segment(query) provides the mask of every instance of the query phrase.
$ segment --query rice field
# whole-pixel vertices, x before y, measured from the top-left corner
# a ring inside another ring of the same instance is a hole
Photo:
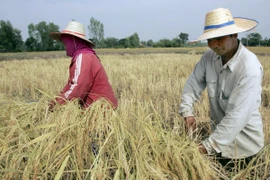
[[[55,97],[66,83],[68,75],[69,58],[59,56],[55,57],[47,56],[24,56],[23,60],[12,60],[12,56],[0,62],[0,179],[113,179],[181,179],[185,180],[196,179],[270,179],[270,56],[263,54],[258,57],[264,67],[263,98],[261,110],[263,116],[266,147],[257,157],[258,162],[241,171],[227,172],[217,163],[213,157],[200,154],[197,148],[199,141],[209,134],[208,121],[209,106],[206,92],[204,92],[201,101],[196,104],[196,117],[199,123],[199,130],[196,137],[191,138],[184,133],[184,125],[183,120],[178,113],[182,90],[186,80],[201,55],[194,53],[155,52],[141,53],[105,53],[101,50],[99,56],[106,70],[112,86],[119,101],[119,107],[114,111],[105,112],[101,105],[102,101],[96,103],[86,111],[79,110],[76,100],[64,106],[58,107],[52,112],[48,112],[48,102]]]

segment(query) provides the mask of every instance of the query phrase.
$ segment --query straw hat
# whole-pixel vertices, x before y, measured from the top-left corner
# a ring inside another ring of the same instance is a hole
[[[53,32],[49,33],[49,36],[54,39],[60,41],[61,41],[61,35],[63,34],[67,34],[75,36],[80,38],[88,42],[90,47],[94,47],[95,46],[93,42],[87,39],[85,33],[84,25],[78,22],[74,21],[70,21],[67,26],[66,29],[62,30],[62,32]]]
[[[194,41],[197,41],[209,39],[222,36],[238,33],[248,31],[254,28],[259,24],[256,20],[244,18],[236,17],[233,18],[231,12],[227,9],[221,8],[217,8],[219,9],[214,9],[214,10],[207,13],[205,19],[204,33],[196,40]]]

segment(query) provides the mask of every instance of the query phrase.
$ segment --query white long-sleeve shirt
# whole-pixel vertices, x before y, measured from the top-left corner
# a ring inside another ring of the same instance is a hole
[[[222,61],[220,56],[210,49],[205,53],[197,64],[194,70],[188,79],[183,91],[181,104],[179,113],[184,117],[193,116],[193,104],[200,99],[202,91],[207,87],[210,105],[210,117],[212,133],[210,134],[209,139],[212,146],[217,152],[221,152],[223,157],[234,158],[241,158],[254,155],[260,151],[264,145],[264,139],[262,119],[259,109],[261,104],[261,100],[263,69],[255,54],[252,53],[239,42],[239,46],[237,52],[225,65],[222,65]]]

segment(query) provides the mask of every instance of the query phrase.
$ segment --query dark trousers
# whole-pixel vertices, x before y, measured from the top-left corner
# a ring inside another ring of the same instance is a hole
[[[220,155],[216,157],[218,158],[217,159],[222,166],[228,171],[233,171],[234,169],[241,170],[247,167],[247,166],[252,160],[256,155],[251,156],[246,158],[238,159],[234,159],[221,157]]]

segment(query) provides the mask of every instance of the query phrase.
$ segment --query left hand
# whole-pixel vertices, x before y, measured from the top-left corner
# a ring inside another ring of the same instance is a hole
[[[207,151],[203,144],[199,144],[198,147],[199,150],[201,154],[207,154]]]

